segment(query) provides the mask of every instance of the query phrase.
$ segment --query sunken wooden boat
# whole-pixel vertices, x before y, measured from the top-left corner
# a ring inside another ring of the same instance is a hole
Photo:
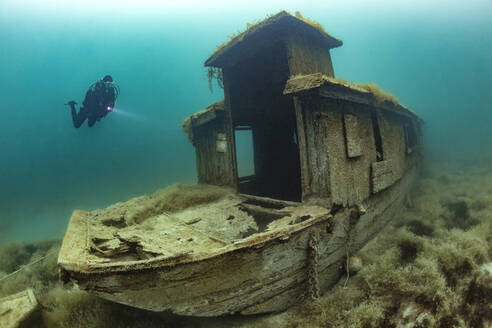
[[[187,118],[183,126],[196,151],[199,184],[195,186],[175,186],[150,196],[144,196],[97,211],[74,211],[64,238],[58,261],[64,280],[74,282],[82,289],[106,299],[144,309],[194,316],[216,316],[235,313],[252,314],[281,311],[305,298],[315,298],[335,284],[344,271],[346,259],[380,231],[402,208],[417,172],[421,156],[421,120],[392,97],[371,85],[358,85],[334,78],[330,49],[343,44],[305,19],[282,12],[250,28],[216,51],[206,62],[223,83],[225,99]]]

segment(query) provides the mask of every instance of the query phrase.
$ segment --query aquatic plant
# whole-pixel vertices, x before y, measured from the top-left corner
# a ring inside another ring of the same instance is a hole
[[[142,196],[131,199],[126,202],[118,203],[104,209],[93,211],[93,213],[97,213],[97,217],[100,222],[114,222],[115,217],[122,217],[122,222],[117,224],[122,224],[126,226],[143,223],[147,219],[153,216],[165,213],[172,213],[195,206],[213,202],[231,193],[232,189],[228,188],[202,184],[194,185],[175,184],[166,188],[159,190],[148,196]]]
[[[334,84],[340,85],[357,90],[361,92],[367,92],[371,94],[374,100],[377,105],[387,102],[391,103],[394,105],[401,105],[397,98],[393,95],[383,90],[378,86],[374,83],[359,83],[348,81],[342,78],[335,78],[318,73],[316,77],[318,85],[322,85],[324,82],[328,81]],[[290,75],[289,80],[301,79],[306,75],[302,74]]]
[[[325,30],[323,26],[319,23],[315,21],[305,17],[298,11],[295,12],[295,17],[299,19],[313,27],[317,29],[321,32],[327,34],[328,34]]]
[[[400,103],[396,97],[390,93],[383,90],[376,84],[372,82],[366,83],[362,83],[350,82],[342,78],[333,78],[327,77],[328,79],[348,86],[358,88],[370,92],[373,96],[377,104],[379,104],[387,101],[395,105],[399,105]]]
[[[365,90],[371,93],[374,97],[377,103],[381,103],[387,101],[392,103],[396,105],[400,104],[398,100],[395,96],[390,93],[383,90],[380,87],[374,83],[370,82],[371,83],[356,83],[356,86]]]
[[[459,211],[472,217],[479,222],[465,231],[444,215],[448,210],[441,200],[457,201],[464,196],[451,196],[459,191],[470,190],[477,199],[489,195],[483,182],[466,175],[464,179],[451,177],[444,186],[438,181],[443,169],[434,171],[439,174],[420,180],[413,193],[414,206],[363,248],[358,254],[365,263],[364,268],[351,278],[346,288],[342,282],[315,304],[309,303],[292,310],[289,323],[290,327],[389,327],[402,326],[420,319],[418,327],[483,327],[485,321],[492,321],[489,306],[492,302],[492,275],[482,273],[481,264],[492,261],[492,227],[490,206],[483,204],[476,206],[469,206],[467,210]],[[492,181],[490,174],[487,181]],[[463,208],[462,203],[458,210]],[[474,203],[473,198],[469,202]]]
[[[221,68],[213,67],[209,67],[207,70],[207,77],[208,81],[209,89],[212,94],[213,90],[213,80],[216,80],[219,87],[223,89],[224,88],[223,81],[223,77],[222,70]]]
[[[276,15],[268,14],[264,19],[258,20],[252,23],[247,23],[244,31],[239,31],[229,36],[227,41],[219,45],[213,52],[210,56],[211,57],[213,56],[230,44],[234,40],[241,42],[245,36],[254,29],[264,24],[267,20]],[[305,17],[297,10],[294,15],[297,19],[301,20],[306,23],[320,31],[322,33],[331,36],[329,33],[327,33],[321,24],[315,21]],[[288,11],[283,11],[288,14],[291,15]]]
[[[0,276],[0,297],[5,296],[19,292],[27,288],[33,288],[36,293],[43,293],[58,281],[58,274],[56,266],[56,258],[60,244],[60,240],[46,240],[28,244],[18,243],[10,243],[0,247],[0,272],[4,272]],[[36,263],[29,267],[28,263]],[[43,261],[39,261],[42,257]],[[17,273],[11,274],[17,271]]]

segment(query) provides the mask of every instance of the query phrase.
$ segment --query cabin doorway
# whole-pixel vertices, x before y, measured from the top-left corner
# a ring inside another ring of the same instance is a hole
[[[291,201],[301,201],[301,181],[299,148],[297,140],[297,124],[293,100],[290,96],[284,96],[283,91],[290,75],[289,71],[286,46],[284,42],[279,41],[271,44],[234,65],[224,70],[225,77],[231,86],[228,91],[231,113],[231,120],[234,131],[239,192],[259,196]],[[252,175],[242,174],[245,164],[248,160],[253,166]],[[243,137],[247,134],[252,146],[245,146]],[[248,155],[248,149],[252,149],[249,153],[249,159],[244,159],[245,151]]]
[[[269,120],[266,116],[250,125],[239,125],[234,128],[235,136],[236,158],[238,176],[239,192],[258,196],[290,201],[301,201],[301,180],[299,147],[293,107],[290,119],[284,117],[280,119],[277,111]],[[287,110],[281,116],[287,116]]]

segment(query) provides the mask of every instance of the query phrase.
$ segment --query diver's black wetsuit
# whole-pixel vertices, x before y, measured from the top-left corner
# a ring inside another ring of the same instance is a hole
[[[95,122],[106,116],[109,112],[113,110],[118,93],[117,88],[113,82],[105,77],[104,79],[97,82],[92,85],[87,92],[81,108],[77,114],[74,100],[66,104],[70,105],[74,128],[79,128],[87,118],[89,127],[93,126]]]

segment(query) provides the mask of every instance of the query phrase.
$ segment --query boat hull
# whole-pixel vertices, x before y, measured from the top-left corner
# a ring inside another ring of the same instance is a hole
[[[391,187],[376,194],[363,204],[366,210],[362,215],[354,215],[355,208],[344,208],[335,213],[304,223],[299,229],[276,234],[252,236],[245,242],[215,255],[197,260],[187,259],[146,265],[121,265],[113,267],[85,263],[82,251],[84,240],[81,230],[84,215],[79,212],[74,212],[60,253],[59,262],[64,277],[78,284],[80,288],[100,297],[123,304],[153,311],[170,311],[176,314],[191,316],[217,316],[231,314],[254,314],[281,311],[309,296],[308,291],[315,288],[322,293],[334,285],[343,273],[347,255],[353,254],[378,233],[402,208],[408,190],[416,175],[416,168],[412,169]],[[310,260],[310,243],[313,239],[316,244],[316,277],[311,277],[313,264]],[[317,284],[313,286],[311,278],[316,278]]]

